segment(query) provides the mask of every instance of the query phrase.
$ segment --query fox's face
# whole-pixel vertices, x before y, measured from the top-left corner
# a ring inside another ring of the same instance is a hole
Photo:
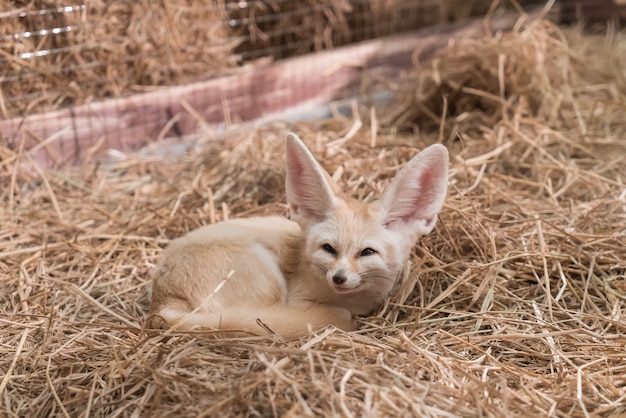
[[[410,250],[412,243],[408,245],[395,233],[379,223],[375,207],[351,202],[356,207],[352,207],[346,202],[341,200],[329,218],[322,222],[312,225],[306,235],[307,249],[313,268],[319,272],[319,277],[337,294],[349,294],[374,290],[378,293],[386,294],[390,291],[403,267]]]
[[[364,291],[385,296],[391,289],[409,256],[410,251],[419,236],[429,233],[434,228],[438,213],[443,205],[447,191],[448,152],[443,145],[432,145],[421,152],[407,163],[394,178],[379,201],[366,204],[344,196],[337,186],[318,164],[310,152],[296,136],[291,134],[287,140],[286,192],[292,218],[303,230],[306,241],[306,254],[311,260],[311,266],[335,293],[349,295]]]

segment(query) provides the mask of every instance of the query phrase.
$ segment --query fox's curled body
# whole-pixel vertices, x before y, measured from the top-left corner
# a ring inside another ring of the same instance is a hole
[[[431,231],[446,195],[448,157],[446,149],[440,145],[431,146],[416,156],[400,171],[379,201],[366,204],[343,195],[300,140],[291,133],[286,141],[286,192],[292,219],[275,216],[231,220],[203,227],[171,242],[153,273],[150,327],[203,328],[257,334],[273,332],[287,339],[297,338],[330,324],[347,331],[356,328],[351,315],[369,314],[390,291],[401,272],[418,237]]]

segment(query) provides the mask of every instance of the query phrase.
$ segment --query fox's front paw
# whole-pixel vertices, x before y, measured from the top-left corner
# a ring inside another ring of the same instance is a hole
[[[152,314],[145,320],[144,325],[144,329],[167,329],[170,327],[169,325],[163,317],[157,314]]]
[[[351,313],[347,309],[340,307],[336,307],[333,320],[331,322],[332,325],[344,331],[354,331],[357,329],[355,320],[353,318]]]

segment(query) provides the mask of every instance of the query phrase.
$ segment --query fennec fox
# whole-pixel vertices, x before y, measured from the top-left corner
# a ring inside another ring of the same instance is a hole
[[[344,195],[295,134],[289,134],[286,140],[286,194],[292,220],[276,216],[230,220],[203,227],[171,242],[153,273],[150,327],[203,328],[231,331],[230,335],[249,333],[261,335],[273,332],[287,339],[294,339],[329,325],[345,330],[356,329],[351,315],[367,315],[382,302],[401,273],[417,239],[433,229],[447,192],[448,152],[443,145],[432,145],[410,160],[395,177],[379,201],[367,204]]]

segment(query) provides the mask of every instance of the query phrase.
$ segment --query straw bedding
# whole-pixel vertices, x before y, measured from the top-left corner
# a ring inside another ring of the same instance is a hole
[[[0,210],[0,402],[5,416],[575,416],[615,416],[626,413],[626,164],[622,161],[626,150],[626,73],[620,64],[626,57],[626,38],[621,34],[590,36],[540,23],[520,26],[514,33],[458,42],[440,53],[432,63],[422,63],[395,94],[395,105],[363,113],[376,116],[354,131],[355,119],[336,118],[308,124],[234,130],[219,141],[203,136],[189,153],[179,158],[152,154],[120,156],[105,165],[92,162],[64,172],[27,170],[28,154],[1,149],[3,185]],[[292,128],[302,136],[330,172],[341,176],[341,185],[365,200],[377,197],[401,164],[427,144],[441,140],[452,150],[450,192],[436,229],[415,247],[410,267],[390,299],[352,334],[329,329],[290,344],[273,338],[228,339],[208,334],[141,330],[148,304],[148,274],[169,240],[201,225],[228,217],[285,213],[283,185],[283,137]],[[447,96],[447,112],[441,112],[442,92]]]

